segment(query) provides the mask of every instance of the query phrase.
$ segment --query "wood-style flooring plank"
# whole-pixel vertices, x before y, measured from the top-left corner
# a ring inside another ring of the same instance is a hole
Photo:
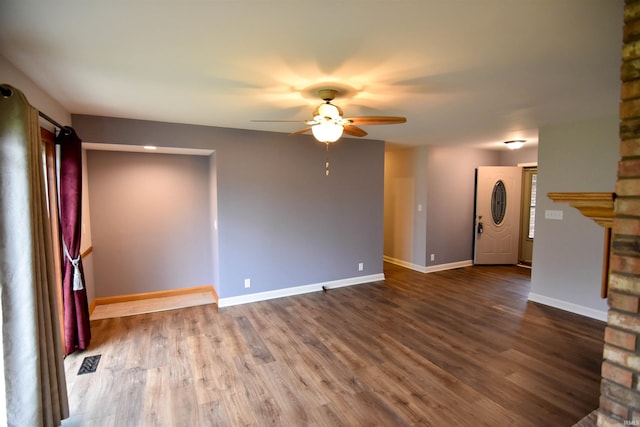
[[[481,266],[424,274],[386,263],[384,281],[220,309],[207,305],[119,318],[92,320],[92,348],[66,357],[65,363],[72,416],[62,426],[350,426],[512,426],[573,425],[598,406],[604,323],[527,301],[531,270],[510,266]],[[83,357],[101,353],[101,360],[96,373],[76,375]]]
[[[167,427],[171,427],[171,395],[167,391],[169,388],[169,377],[168,366],[153,368],[148,369],[145,386],[142,393],[145,397],[142,410],[143,416],[142,421],[142,425],[148,426]]]

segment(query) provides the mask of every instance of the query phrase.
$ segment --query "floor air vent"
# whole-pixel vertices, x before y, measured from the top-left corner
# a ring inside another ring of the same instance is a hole
[[[91,356],[85,357],[81,365],[77,375],[80,375],[95,372],[98,366],[101,356],[102,355],[95,355]]]

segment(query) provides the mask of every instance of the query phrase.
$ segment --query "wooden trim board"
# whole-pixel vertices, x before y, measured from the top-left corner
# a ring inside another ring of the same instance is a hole
[[[97,305],[97,303],[95,299],[94,299],[89,306],[88,311],[89,309],[89,315],[93,314],[93,312],[95,309]]]
[[[118,296],[97,298],[92,302],[90,314],[91,321],[117,317],[124,317],[141,314],[145,314],[169,310],[205,305],[216,304],[215,296],[215,292],[212,286],[196,287],[152,292]]]
[[[216,295],[212,285],[207,286],[204,286],[188,288],[184,288],[169,290],[158,291],[132,294],[116,296],[95,298],[94,303],[97,305],[101,305],[117,303],[143,300],[157,298],[167,297],[197,293],[206,292],[212,292],[215,299]]]
[[[81,253],[81,258],[84,259],[90,254],[92,253],[93,249],[92,245],[91,247],[90,245],[85,251]]]

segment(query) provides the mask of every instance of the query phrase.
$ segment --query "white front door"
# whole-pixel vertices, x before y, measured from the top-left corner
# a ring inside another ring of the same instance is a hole
[[[517,264],[518,260],[520,224],[522,167],[479,167],[476,171],[476,214],[474,264]]]

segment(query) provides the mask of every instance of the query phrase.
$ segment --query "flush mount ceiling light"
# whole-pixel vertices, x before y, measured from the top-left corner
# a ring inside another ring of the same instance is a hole
[[[509,149],[514,150],[518,149],[522,147],[526,141],[521,139],[519,140],[514,140],[506,141],[504,142]]]

